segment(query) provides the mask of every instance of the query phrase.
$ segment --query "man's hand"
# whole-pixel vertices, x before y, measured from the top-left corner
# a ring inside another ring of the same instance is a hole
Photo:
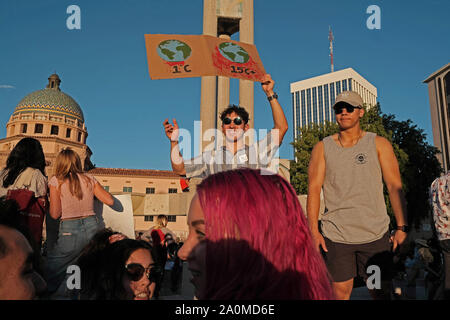
[[[169,123],[168,119],[165,119],[165,121],[163,123],[165,130],[166,136],[168,137],[170,141],[174,142],[178,141],[179,129],[176,119],[173,119],[173,125]]]
[[[312,232],[313,243],[315,248],[320,252],[320,245],[324,251],[327,252],[328,252],[325,242],[324,238],[323,237],[320,233],[321,232]]]
[[[270,74],[265,74],[267,75],[264,75],[262,82],[261,80],[261,84],[263,91],[267,94],[265,95],[270,96],[274,94],[274,90],[273,92],[275,82],[272,79]]]
[[[399,248],[405,241],[407,237],[407,233],[404,232],[400,230],[396,230],[395,234],[393,236],[392,235],[390,239],[393,244],[393,249],[392,247],[393,252],[395,252],[398,246]]]

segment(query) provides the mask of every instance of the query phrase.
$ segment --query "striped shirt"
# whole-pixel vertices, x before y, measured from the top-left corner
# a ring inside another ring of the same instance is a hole
[[[184,162],[187,178],[197,177],[204,178],[215,173],[241,168],[264,169],[277,173],[278,169],[278,137],[277,132],[271,130],[263,139],[255,143],[250,146],[246,145],[237,151],[235,155],[224,146],[215,150],[205,151],[200,155]]]

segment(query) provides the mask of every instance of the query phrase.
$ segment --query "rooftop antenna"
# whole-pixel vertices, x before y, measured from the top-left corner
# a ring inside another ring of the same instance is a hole
[[[334,39],[332,31],[331,26],[329,26],[329,34],[328,38],[330,42],[330,48],[329,46],[330,51],[331,65],[331,72],[334,72],[333,52],[333,43]]]

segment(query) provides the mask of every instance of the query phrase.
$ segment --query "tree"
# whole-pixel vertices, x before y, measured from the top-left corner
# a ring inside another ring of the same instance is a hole
[[[339,131],[337,123],[327,122],[324,124],[313,124],[307,127],[300,128],[299,137],[302,137],[292,143],[294,147],[296,161],[291,161],[290,172],[291,183],[298,194],[307,194],[308,186],[308,174],[307,172],[311,153],[314,146],[320,141],[327,136],[338,132]]]
[[[407,202],[408,220],[409,225],[420,226],[421,221],[429,217],[430,209],[428,198],[429,188],[434,179],[438,177],[443,172],[440,164],[436,156],[438,149],[430,145],[426,141],[426,135],[423,130],[418,128],[410,119],[403,121],[396,120],[394,115],[383,115],[382,118],[384,126],[388,131],[392,132],[393,141],[408,155],[408,159],[401,171],[402,175],[402,180],[405,187],[405,197]]]
[[[363,130],[373,132],[385,138],[391,142],[398,161],[408,210],[408,221],[411,226],[420,226],[420,221],[429,215],[428,190],[431,183],[442,171],[436,156],[437,149],[427,143],[425,133],[410,121],[395,121],[395,116],[382,114],[379,103],[367,110],[360,123]],[[307,194],[308,186],[308,180],[307,171],[311,152],[315,144],[325,137],[338,132],[337,124],[329,122],[323,125],[313,125],[301,129],[298,140],[292,143],[294,147],[296,160],[291,163],[291,183],[298,194]],[[395,220],[388,193],[384,185],[384,193],[387,210],[393,226]]]

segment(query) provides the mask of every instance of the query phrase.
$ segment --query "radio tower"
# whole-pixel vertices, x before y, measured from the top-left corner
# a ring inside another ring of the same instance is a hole
[[[333,43],[334,39],[332,31],[330,25],[329,30],[329,36],[328,38],[330,42],[330,48],[329,46],[330,51],[331,65],[331,72],[334,72],[334,68],[333,55]]]

